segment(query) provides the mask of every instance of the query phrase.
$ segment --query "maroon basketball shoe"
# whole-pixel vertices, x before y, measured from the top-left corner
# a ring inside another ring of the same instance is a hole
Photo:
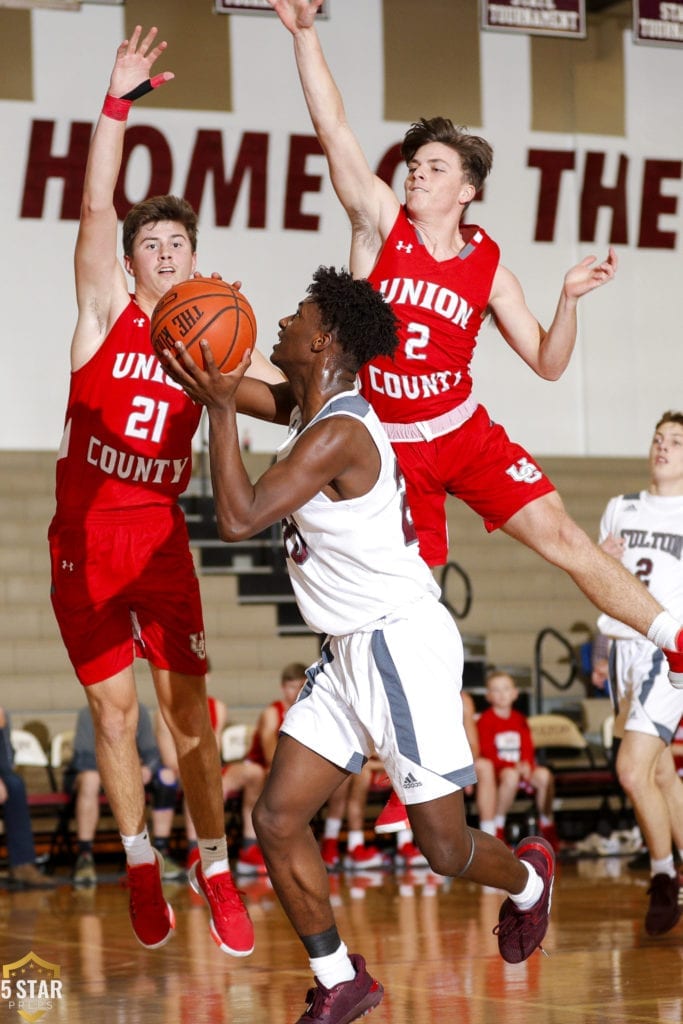
[[[350,959],[356,971],[355,978],[328,989],[315,977],[315,987],[308,991],[306,999],[308,1005],[306,1010],[296,1024],[349,1024],[368,1013],[381,1002],[384,991],[382,985],[370,976],[366,969],[364,958],[356,954],[351,954]]]
[[[518,963],[527,959],[535,949],[539,948],[548,928],[554,878],[555,856],[551,845],[543,837],[533,836],[522,840],[515,850],[515,855],[520,859],[532,865],[542,880],[543,886],[541,896],[529,910],[521,911],[510,898],[506,899],[500,908],[499,922],[494,931],[498,938],[499,951],[504,960],[509,963]]]

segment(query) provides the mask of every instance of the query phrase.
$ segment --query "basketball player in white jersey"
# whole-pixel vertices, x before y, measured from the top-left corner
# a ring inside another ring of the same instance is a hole
[[[311,667],[299,698],[286,714],[267,783],[254,811],[254,822],[273,886],[308,954],[316,982],[298,1024],[348,1024],[380,1003],[383,987],[368,974],[361,955],[349,955],[334,922],[325,867],[309,822],[350,772],[358,772],[375,749],[394,785],[403,789],[415,838],[435,872],[507,890],[496,930],[501,954],[509,963],[524,960],[540,945],[547,928],[554,873],[553,849],[539,836],[524,840],[514,854],[494,837],[467,827],[462,789],[475,780],[473,759],[463,724],[461,689],[463,654],[458,630],[439,598],[439,589],[420,554],[394,453],[377,416],[357,390],[356,377],[360,365],[375,354],[392,354],[397,342],[395,314],[368,282],[321,266],[295,314],[283,318],[271,359],[290,383],[272,385],[242,378],[249,356],[232,374],[220,375],[205,345],[207,370],[198,369],[184,351],[167,360],[169,370],[192,398],[209,408],[210,460],[219,535],[229,542],[252,536],[282,519],[288,568],[301,613],[312,630],[326,635],[319,663]],[[237,410],[291,426],[276,463],[252,485],[242,462],[236,426]]]
[[[680,919],[679,895],[680,883],[672,852],[672,841],[683,856],[683,782],[677,774],[670,746],[683,712],[683,692],[668,685],[665,656],[655,645],[618,620],[603,614],[598,621],[600,632],[612,638],[610,682],[615,702],[627,716],[617,758],[617,772],[621,783],[631,800],[650,855],[651,880],[645,926],[649,935],[668,932]],[[664,412],[656,426],[649,454],[650,481],[648,489],[611,498],[601,520],[600,538],[603,548],[643,581],[659,601],[664,603],[674,614],[683,615],[683,412]]]

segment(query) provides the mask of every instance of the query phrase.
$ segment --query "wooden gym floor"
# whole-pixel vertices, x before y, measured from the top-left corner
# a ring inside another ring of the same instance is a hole
[[[385,999],[367,1020],[375,1024],[678,1024],[683,1020],[683,924],[659,939],[648,938],[643,929],[647,882],[646,872],[629,870],[626,858],[602,858],[559,865],[545,957],[537,951],[527,963],[511,966],[500,960],[493,931],[502,897],[499,892],[434,877],[427,871],[330,877],[340,932],[350,951],[364,954],[370,970],[385,986]],[[72,889],[66,874],[58,876],[65,883],[53,891],[16,891],[0,887],[0,959],[6,967],[30,953],[59,968],[63,995],[35,1017],[0,999],[1,1023],[41,1020],[50,1024],[291,1024],[302,1014],[310,977],[307,960],[265,879],[241,883],[256,929],[256,950],[242,961],[222,955],[209,936],[207,910],[185,883],[164,886],[177,916],[176,934],[163,949],[146,951],[134,939],[127,916],[127,893],[115,873],[90,890]]]

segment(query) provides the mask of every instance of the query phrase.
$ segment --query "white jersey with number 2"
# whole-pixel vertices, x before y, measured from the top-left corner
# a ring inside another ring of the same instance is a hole
[[[365,399],[355,389],[333,397],[302,431],[300,410],[295,409],[290,422],[290,434],[278,451],[278,460],[287,456],[304,432],[322,419],[331,416],[349,416],[360,421],[369,432],[379,452],[381,464],[378,479],[367,494],[353,499],[333,501],[321,492],[283,521],[283,536],[288,569],[300,612],[311,630],[333,636],[341,636],[367,628],[374,628],[381,619],[429,594],[438,598],[440,590],[426,564],[420,557],[417,539],[406,501],[404,484],[392,449],[378,418]]]
[[[600,529],[600,543],[609,534],[624,539],[625,547],[622,561],[625,567],[648,587],[653,595],[670,613],[679,619],[683,614],[683,496],[661,496],[642,491],[638,493],[617,496],[610,500],[602,517]],[[601,632],[615,638],[640,639],[641,635],[617,620],[603,613],[597,622]]]

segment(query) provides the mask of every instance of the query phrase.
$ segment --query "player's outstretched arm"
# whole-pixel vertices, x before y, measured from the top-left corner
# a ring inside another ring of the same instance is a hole
[[[72,346],[72,368],[77,368],[90,358],[106,335],[112,323],[127,301],[127,289],[123,270],[117,258],[118,221],[114,203],[114,192],[121,164],[127,116],[132,100],[124,98],[131,93],[141,95],[173,78],[173,72],[164,72],[150,79],[151,68],[167,46],[165,42],[154,45],[157,29],[152,27],[142,40],[142,29],[138,25],[130,38],[118,46],[103,107],[92,138],[86,167],[79,228],[75,254],[75,276],[79,318]]]
[[[324,56],[314,21],[321,0],[268,0],[293,38],[296,63],[305,99],[314,129],[327,158],[332,183],[354,229],[354,247],[351,270],[357,276],[365,276],[371,269],[384,237],[388,234],[397,214],[399,203],[391,189],[373,173],[347,119],[342,97]],[[356,253],[358,242],[356,234],[371,251],[366,259]],[[362,261],[359,266],[353,266],[354,259]]]
[[[610,247],[608,259],[597,265],[594,256],[589,256],[567,272],[554,317],[549,329],[545,330],[528,308],[520,283],[506,267],[498,266],[489,303],[499,330],[509,345],[538,375],[547,380],[558,380],[569,363],[576,341],[577,327],[576,306],[581,297],[611,280],[616,273],[617,259],[615,251]]]

